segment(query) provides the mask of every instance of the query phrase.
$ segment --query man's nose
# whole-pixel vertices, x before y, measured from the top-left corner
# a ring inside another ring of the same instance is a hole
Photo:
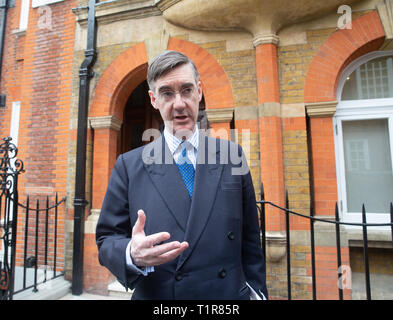
[[[185,103],[183,98],[181,94],[179,93],[181,92],[175,92],[174,103],[173,101],[174,105],[174,108],[183,108],[185,107]]]

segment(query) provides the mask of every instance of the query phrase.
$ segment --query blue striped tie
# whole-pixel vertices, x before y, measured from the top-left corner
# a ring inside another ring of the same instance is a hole
[[[194,182],[195,170],[193,165],[191,161],[187,156],[187,152],[185,143],[183,141],[180,146],[181,146],[181,154],[179,158],[178,157],[177,165],[189,194],[190,198],[192,198]]]

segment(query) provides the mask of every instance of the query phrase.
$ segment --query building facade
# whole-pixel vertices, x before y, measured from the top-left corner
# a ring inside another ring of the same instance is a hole
[[[162,50],[178,50],[189,56],[195,63],[200,73],[204,97],[201,107],[208,119],[212,135],[234,140],[242,145],[247,154],[257,198],[261,196],[262,181],[266,200],[285,207],[285,191],[289,191],[289,209],[309,216],[311,202],[317,217],[333,220],[337,202],[341,221],[361,223],[361,204],[366,203],[368,222],[389,222],[389,204],[393,199],[392,149],[393,137],[393,4],[391,0],[326,1],[188,0],[113,0],[97,1],[95,14],[97,23],[96,45],[97,55],[90,86],[88,121],[86,189],[89,203],[85,211],[83,286],[89,292],[108,294],[108,285],[115,280],[98,262],[95,241],[95,227],[111,171],[118,155],[142,144],[142,134],[148,128],[160,128],[160,118],[150,105],[147,93],[146,74],[149,61]],[[58,193],[68,197],[62,213],[63,239],[61,249],[67,280],[72,277],[73,222],[79,81],[79,68],[84,59],[87,39],[88,0],[13,0],[7,11],[1,78],[1,94],[6,95],[6,105],[0,109],[0,136],[12,136],[20,151],[18,155],[25,163],[26,172],[21,178],[20,193],[37,195]],[[285,215],[269,206],[266,211],[267,268],[268,286],[272,298],[286,298],[286,254]],[[291,221],[291,265],[293,298],[311,299],[310,225],[307,220],[294,216]],[[318,299],[337,299],[336,242],[333,225],[316,224],[316,267]],[[389,228],[370,230],[371,249],[376,262],[371,269],[377,275],[392,276],[393,258]],[[342,228],[342,265],[349,267],[354,275],[361,270],[361,230],[348,226]],[[344,288],[344,297],[350,299],[354,294],[349,286]]]

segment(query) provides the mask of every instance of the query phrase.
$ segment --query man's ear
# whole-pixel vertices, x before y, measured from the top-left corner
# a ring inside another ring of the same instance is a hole
[[[153,92],[150,89],[148,92],[152,106],[156,109],[158,109],[157,105],[156,104],[156,97],[155,97]]]
[[[202,99],[202,88],[201,83],[202,82],[198,81],[197,86],[197,90],[199,97],[199,103]]]

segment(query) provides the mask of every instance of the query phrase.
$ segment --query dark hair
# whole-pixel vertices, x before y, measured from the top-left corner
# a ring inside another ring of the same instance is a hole
[[[154,91],[155,87],[155,81],[160,77],[177,67],[186,64],[190,64],[193,70],[195,77],[196,82],[199,81],[199,74],[193,61],[183,54],[179,52],[167,50],[161,53],[153,59],[148,68],[147,76],[147,80],[150,90]]]

